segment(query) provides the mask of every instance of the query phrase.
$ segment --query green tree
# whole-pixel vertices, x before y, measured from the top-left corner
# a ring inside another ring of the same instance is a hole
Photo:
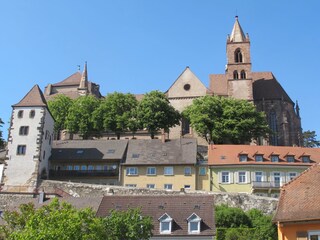
[[[121,240],[125,239],[132,240],[145,240],[149,239],[152,235],[152,231],[153,227],[151,217],[142,216],[140,209],[129,209],[126,211],[122,211],[112,210],[109,216],[105,219],[106,223],[106,228],[105,226],[107,236],[108,236],[107,240]]]
[[[64,202],[60,203],[56,197],[50,204],[45,205],[38,209],[35,209],[32,203],[20,205],[20,212],[5,212],[4,217],[3,217],[7,224],[1,227],[0,232],[2,232],[3,239],[14,240],[54,240],[58,239],[63,240],[67,240],[71,239],[76,240],[93,240],[106,239],[106,234],[104,220],[95,216],[95,213],[90,209],[77,210],[68,203]]]
[[[133,127],[132,122],[134,118],[134,112],[138,104],[138,102],[133,94],[126,94],[115,92],[107,95],[105,99],[101,101],[101,103],[98,108],[94,111],[93,115],[96,128],[101,129],[108,130],[112,131],[116,133],[118,139],[120,139],[120,134],[125,131]]]
[[[56,95],[52,100],[48,101],[48,106],[51,113],[52,114],[55,121],[54,126],[54,128],[57,133],[62,130],[66,129],[66,121],[69,110],[72,105],[73,100],[65,95],[61,94]]]
[[[102,130],[95,128],[96,125],[93,118],[93,114],[92,113],[98,108],[100,101],[96,98],[90,95],[87,96],[82,96],[73,101],[73,103],[69,109],[69,112],[66,119],[66,126],[69,132],[72,133],[79,133],[83,138],[84,139],[88,139],[89,135],[96,131]]]
[[[185,109],[182,114],[189,120],[191,125],[199,135],[208,141],[211,140],[216,143],[223,144],[229,143],[236,144],[243,144],[250,141],[253,138],[262,137],[266,137],[270,132],[264,112],[258,112],[253,104],[245,100],[213,96],[206,96],[194,100],[192,104]]]
[[[309,131],[304,131],[303,134],[303,146],[306,147],[310,148],[319,147],[320,145],[320,141],[316,139],[317,136],[315,131],[313,131],[307,130]]]
[[[181,117],[178,111],[171,106],[169,101],[166,96],[162,93],[158,91],[152,91],[147,93],[139,103],[137,109],[137,117],[143,128],[146,128],[149,132],[153,140],[155,133],[161,129],[164,129],[167,133],[169,130],[169,128],[179,124],[179,121]]]
[[[0,130],[0,149],[4,148],[5,142],[2,135],[3,135],[2,130]],[[4,123],[0,117],[0,128],[2,128],[2,124],[4,124]]]
[[[251,223],[249,218],[242,209],[229,207],[226,205],[220,205],[215,207],[215,217],[216,227],[232,228],[241,227],[251,227]]]

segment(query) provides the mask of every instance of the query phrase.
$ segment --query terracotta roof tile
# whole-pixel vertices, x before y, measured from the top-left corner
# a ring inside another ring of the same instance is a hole
[[[220,145],[210,145],[208,151],[208,165],[223,165],[246,164],[263,164],[298,165],[310,166],[314,163],[320,163],[320,148],[307,148],[299,147],[277,146],[267,146],[245,145]],[[248,153],[248,159],[253,159],[253,161],[243,162],[239,162],[239,154],[243,154]],[[258,153],[264,155],[264,162],[254,162],[254,156]],[[287,162],[286,157],[289,153],[295,157],[295,162]],[[303,163],[301,156],[310,156],[311,163]],[[271,155],[279,155],[279,162],[271,162]]]
[[[81,80],[81,73],[79,72],[77,72],[73,74],[67,78],[60,82],[53,84],[51,85],[54,86],[60,86],[75,85],[79,85]]]
[[[320,220],[320,207],[319,203],[320,197],[320,165],[316,164],[309,168],[296,178],[282,187],[281,193],[276,213],[272,221],[279,222],[304,221]]]
[[[166,213],[173,219],[174,223],[172,229],[172,233],[168,236],[179,236],[188,235],[188,225],[187,218],[194,213],[198,215],[202,219],[201,226],[201,233],[196,235],[207,236],[213,236],[215,232],[214,217],[214,199],[212,195],[179,195],[153,196],[149,195],[137,196],[118,196],[116,195],[112,196],[104,196],[97,212],[97,216],[103,217],[107,216],[112,209],[125,210],[129,208],[141,208],[141,211],[144,216],[151,216],[154,226],[153,235],[159,235],[159,223],[158,219],[164,214]],[[160,234],[164,237],[167,235]]]
[[[225,96],[229,95],[228,94],[227,78],[225,74],[210,74],[209,77],[210,85],[209,87],[212,93],[213,91],[214,95]]]
[[[47,105],[47,103],[43,94],[38,85],[35,85],[24,97],[20,102],[12,106],[13,107],[31,107],[29,106],[36,107],[46,107]]]

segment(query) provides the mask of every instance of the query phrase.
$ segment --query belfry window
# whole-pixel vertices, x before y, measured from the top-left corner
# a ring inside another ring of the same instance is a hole
[[[246,72],[243,70],[242,69],[240,76],[241,79],[246,79]]]
[[[242,54],[240,49],[238,49],[240,48],[236,49],[235,54],[235,62],[238,63],[242,63],[243,61],[243,59]]]
[[[235,79],[239,79],[238,71],[235,70],[233,73],[233,78]]]

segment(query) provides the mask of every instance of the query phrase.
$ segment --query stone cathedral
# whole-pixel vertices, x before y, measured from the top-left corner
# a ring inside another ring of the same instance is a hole
[[[252,72],[250,50],[250,42],[249,35],[244,33],[237,17],[230,35],[228,35],[226,44],[227,58],[225,73],[221,74],[209,74],[209,87],[205,86],[197,76],[187,67],[174,82],[166,92],[165,92],[170,102],[178,111],[182,112],[196,98],[208,95],[214,95],[239,99],[245,99],[254,103],[257,109],[266,113],[268,123],[273,132],[268,139],[257,139],[256,143],[260,145],[291,146],[300,146],[302,135],[301,121],[299,113],[299,105],[294,103],[271,72]],[[82,76],[79,72],[58,83],[48,85],[45,90],[45,95],[46,99],[51,99],[55,94],[60,93],[65,94],[73,98],[86,94],[91,94],[97,97],[101,97],[99,90],[99,85],[88,81],[87,70],[86,64]],[[183,137],[197,137],[196,133],[192,131],[187,120],[182,119],[180,126],[176,126],[170,130],[168,137],[172,139]],[[199,139],[199,144],[204,144],[204,140]],[[139,100],[141,95],[136,95]]]

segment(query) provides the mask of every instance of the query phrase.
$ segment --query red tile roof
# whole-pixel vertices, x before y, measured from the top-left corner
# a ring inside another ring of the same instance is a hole
[[[208,151],[208,165],[224,165],[245,164],[243,165],[251,164],[255,164],[259,165],[263,164],[286,165],[302,165],[309,166],[315,163],[320,163],[320,148],[307,148],[299,147],[277,146],[267,146],[245,145],[210,145]],[[248,162],[239,162],[239,154],[248,154]],[[264,162],[255,162],[255,155],[259,154],[263,154]],[[287,162],[286,157],[289,155],[294,155],[295,159],[295,163]],[[310,156],[311,163],[303,163],[301,156]],[[271,162],[271,155],[279,155],[279,162]]]
[[[160,235],[159,230],[160,225],[158,220],[163,214],[167,213],[173,219],[174,223],[172,226],[172,233],[168,236],[184,236],[188,235],[188,225],[187,218],[194,213],[198,215],[202,219],[201,226],[201,233],[195,235],[206,236],[211,236],[215,235],[214,214],[214,197],[209,195],[173,195],[153,196],[149,195],[137,196],[123,196],[116,195],[112,196],[105,196],[102,200],[97,212],[97,216],[103,217],[107,216],[112,209],[125,210],[129,208],[141,208],[141,211],[144,216],[152,216],[154,228],[153,233],[155,235]],[[161,234],[164,238],[167,235]]]
[[[20,102],[12,106],[13,107],[46,107],[47,105],[47,103],[43,94],[38,85],[35,85],[24,97]]]
[[[319,203],[320,199],[320,165],[316,164],[305,171],[300,175],[292,181],[288,183],[282,187],[277,210],[273,220],[275,222],[311,221],[316,220],[320,220],[320,207]]]

